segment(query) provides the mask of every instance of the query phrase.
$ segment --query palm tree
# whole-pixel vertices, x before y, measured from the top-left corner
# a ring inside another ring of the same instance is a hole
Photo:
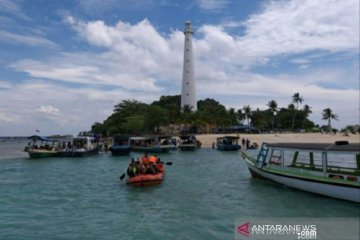
[[[238,122],[241,123],[245,120],[245,115],[242,111],[241,109],[238,109],[236,113]]]
[[[251,107],[248,105],[247,105],[243,106],[243,108],[245,117],[247,120],[248,125],[249,127],[249,123],[251,115]]]
[[[331,119],[338,120],[338,116],[332,112],[333,111],[329,108],[325,108],[327,109],[324,109],[322,114],[323,118],[321,119],[329,121],[328,122],[328,130],[330,133],[332,129],[331,124]]]
[[[299,93],[295,93],[292,97],[292,103],[296,103],[296,110],[293,117],[292,124],[292,129],[294,129],[295,121],[298,110],[299,102],[300,104],[304,101],[303,97],[301,97]]]
[[[272,131],[274,128],[275,121],[275,117],[277,110],[277,106],[278,106],[276,101],[274,100],[270,100],[272,101],[269,101],[267,105],[271,111],[272,113]]]
[[[308,117],[310,113],[312,113],[311,109],[312,108],[307,105],[305,105],[303,109],[303,110],[305,114],[305,118],[304,119],[302,128],[304,128],[306,120],[307,120],[307,116]]]

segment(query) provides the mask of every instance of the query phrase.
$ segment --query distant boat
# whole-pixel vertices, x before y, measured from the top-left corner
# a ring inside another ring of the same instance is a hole
[[[129,138],[129,142],[132,151],[140,152],[157,153],[167,153],[174,149],[174,145],[171,141],[171,137],[161,137],[155,136],[157,137],[131,137]]]
[[[94,137],[90,137],[86,136],[87,137],[75,137],[71,139],[72,140],[66,143],[67,144],[64,143],[63,149],[59,152],[59,156],[64,157],[84,157],[86,156],[98,154],[100,149],[101,149],[101,145],[99,143]]]
[[[331,197],[360,203],[360,144],[356,143],[350,144],[346,141],[339,141],[334,144],[312,143],[273,143],[275,144],[263,143],[263,144],[256,158],[252,158],[243,152],[243,156],[252,176],[256,178],[265,178],[295,188],[306,191]]]
[[[198,141],[194,135],[182,135],[180,136],[179,137],[179,141],[178,148],[182,151],[193,151],[201,147],[201,143],[199,140]]]
[[[58,141],[53,139],[48,138],[35,135],[34,135],[27,138],[32,140],[32,142],[27,145],[23,151],[28,152],[30,158],[40,158],[51,157],[55,157],[59,156],[59,152]]]
[[[113,143],[109,150],[110,150],[113,156],[122,155],[128,155],[130,152],[131,148],[129,142],[130,135],[120,134],[122,135],[115,135],[113,138]]]
[[[217,148],[218,150],[223,151],[237,151],[241,149],[241,147],[238,143],[239,141],[239,137],[231,136],[223,136],[225,137],[221,137],[217,138],[217,144],[216,142]]]

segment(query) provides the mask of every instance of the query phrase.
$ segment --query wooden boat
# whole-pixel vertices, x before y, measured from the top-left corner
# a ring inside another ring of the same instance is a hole
[[[40,158],[51,157],[55,157],[59,156],[59,154],[58,141],[53,139],[48,138],[35,135],[32,136],[27,139],[32,139],[32,143],[29,143],[27,147],[25,147],[24,151],[28,152],[30,158]]]
[[[179,141],[178,148],[182,151],[193,151],[201,147],[201,145],[200,141],[198,141],[194,135],[182,135],[180,136],[179,137]]]
[[[122,155],[128,155],[130,152],[131,148],[129,142],[130,135],[115,135],[113,138],[113,143],[109,150],[110,150],[113,156]]]
[[[59,156],[64,157],[84,157],[98,154],[100,149],[101,149],[101,145],[99,143],[94,137],[90,137],[86,136],[87,137],[76,137],[72,139],[66,145],[59,153]]]
[[[155,153],[167,153],[174,149],[174,145],[169,141],[162,139],[158,137],[131,137],[129,138],[129,142],[132,151],[142,152]]]
[[[217,148],[217,150],[224,151],[237,151],[241,149],[241,147],[238,143],[239,141],[239,137],[233,136],[223,136],[225,137],[221,137],[217,138],[217,144],[216,142]]]
[[[331,197],[360,203],[360,144],[356,143],[350,144],[345,141],[340,141],[333,144],[317,144],[305,143],[301,144],[293,143],[273,143],[275,144],[264,143],[259,152],[256,159],[249,156],[243,152],[243,157],[253,177],[259,177],[268,179],[291,187],[310,192]]]

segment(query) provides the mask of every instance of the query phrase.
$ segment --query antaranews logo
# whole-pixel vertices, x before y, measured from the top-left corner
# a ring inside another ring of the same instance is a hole
[[[249,240],[254,238],[259,239],[269,239],[267,238],[275,239],[279,238],[284,239],[284,237],[291,239],[317,239],[317,230],[315,224],[293,224],[279,223],[271,224],[262,222],[257,224],[252,223],[251,225],[249,221],[242,224],[236,226],[236,232],[241,235],[237,235],[243,240],[245,236]]]
[[[242,236],[249,237],[250,235],[249,230],[249,226],[250,222],[248,222],[246,223],[241,225],[237,227],[237,231],[238,233],[244,235]]]
[[[234,227],[234,239],[239,240],[316,240],[320,239],[333,240],[352,240],[359,239],[360,225],[360,218],[298,218],[300,217],[292,218],[265,218],[247,217],[237,218]]]

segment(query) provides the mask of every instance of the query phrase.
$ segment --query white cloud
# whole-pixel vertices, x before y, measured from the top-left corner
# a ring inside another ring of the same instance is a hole
[[[309,0],[299,1],[291,0],[293,1],[272,1],[267,3],[264,7],[263,11],[252,15],[249,19],[242,23],[245,28],[245,32],[243,35],[233,36],[225,32],[222,27],[227,25],[212,26],[204,25],[198,31],[203,34],[208,46],[207,50],[199,54],[209,54],[214,51],[225,61],[245,67],[250,67],[267,63],[269,58],[278,56],[295,54],[318,50],[326,51],[328,53],[338,52],[359,51],[359,4],[357,0],[341,1],[332,0],[322,1],[313,1]],[[230,25],[235,26],[234,21]]]
[[[8,113],[3,110],[0,109],[0,125],[1,127],[1,123],[19,123],[20,121],[20,117],[19,115],[11,114]]]
[[[58,116],[60,114],[60,110],[59,109],[54,107],[50,105],[43,105],[41,106],[37,109],[34,110],[37,112],[43,113],[47,114],[54,115]]]
[[[197,3],[200,9],[207,11],[215,12],[213,11],[219,11],[223,9],[228,5],[229,1],[227,0],[197,0]]]
[[[101,122],[107,118],[112,112],[115,104],[125,99],[136,99],[140,101],[148,103],[158,99],[158,94],[154,93],[143,94],[143,92],[137,94],[132,91],[126,91],[119,89],[107,90],[103,90],[96,88],[83,87],[79,88],[70,88],[54,82],[48,82],[36,79],[32,79],[20,84],[12,84],[11,88],[4,91],[0,89],[0,94],[3,99],[11,99],[11,102],[5,101],[0,101],[0,123],[1,135],[29,135],[33,134],[34,129],[40,129],[42,134],[76,134],[80,131],[89,129],[93,123],[97,121]]]
[[[0,41],[1,41],[13,44],[17,44],[33,46],[46,47],[54,48],[57,47],[57,44],[53,42],[42,37],[36,36],[26,35],[22,35],[5,31],[0,30]]]
[[[359,50],[359,46],[358,42],[359,36],[359,4],[357,0],[341,1],[337,0],[317,1],[308,0],[300,1],[291,0],[293,1],[273,1],[266,5],[263,12],[253,15],[244,23],[246,28],[245,36],[239,38],[240,42],[246,46],[249,52],[258,49],[257,54],[265,56],[271,56],[281,54],[290,54],[319,49],[333,52],[340,51]]]
[[[25,20],[29,20],[29,18],[23,11],[20,6],[13,1],[9,0],[0,0],[0,11],[8,13],[17,17],[18,18]]]

